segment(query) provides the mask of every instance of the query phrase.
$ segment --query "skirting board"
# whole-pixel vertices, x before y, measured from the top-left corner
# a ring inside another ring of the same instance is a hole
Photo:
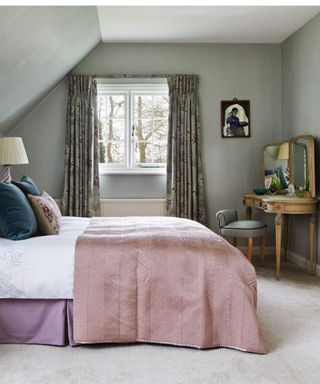
[[[309,271],[310,263],[310,261],[302,256],[297,254],[293,252],[288,251],[288,260],[300,267],[304,270]],[[274,257],[275,255],[275,247],[266,247],[265,250],[265,255]],[[254,256],[258,256],[260,252],[260,248],[257,246],[258,247],[253,247],[253,254]],[[320,277],[320,266],[318,263],[316,266],[316,275]],[[247,250],[245,246],[239,246],[238,249],[241,250],[245,255]]]
[[[289,252],[288,250],[288,259],[295,264],[308,271],[309,271],[310,265],[310,261],[302,256],[295,253],[293,252]],[[319,276],[320,276],[320,266],[318,263],[316,266],[316,275]]]

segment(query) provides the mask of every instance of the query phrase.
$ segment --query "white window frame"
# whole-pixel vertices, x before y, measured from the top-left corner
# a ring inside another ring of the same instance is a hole
[[[134,96],[138,94],[164,94],[168,95],[168,88],[167,84],[124,84],[105,83],[101,84],[97,84],[98,90],[98,94],[118,94],[125,95],[125,111],[126,115],[125,128],[125,162],[124,164],[107,164],[99,163],[99,174],[127,174],[132,175],[136,174],[145,175],[166,175],[166,166],[158,167],[152,164],[147,164],[144,166],[135,166],[134,161],[134,136],[132,136],[132,129],[134,121]]]

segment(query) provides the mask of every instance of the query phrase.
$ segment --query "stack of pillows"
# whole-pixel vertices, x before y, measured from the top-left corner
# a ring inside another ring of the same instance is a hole
[[[49,194],[44,191],[41,192],[33,180],[29,177],[24,175],[20,182],[7,183],[0,180],[0,236],[12,240],[22,240],[37,235],[51,235],[58,234],[60,229],[62,218],[59,207],[53,198]]]

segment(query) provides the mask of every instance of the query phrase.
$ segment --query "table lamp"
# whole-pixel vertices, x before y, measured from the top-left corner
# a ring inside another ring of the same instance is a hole
[[[11,175],[10,173],[11,165],[25,164],[29,163],[28,159],[23,142],[21,137],[0,137],[0,164],[4,165],[5,170],[4,175],[1,181],[9,183],[11,182]]]
[[[277,157],[278,160],[288,160],[289,158],[289,142],[285,142],[281,144],[280,147]]]

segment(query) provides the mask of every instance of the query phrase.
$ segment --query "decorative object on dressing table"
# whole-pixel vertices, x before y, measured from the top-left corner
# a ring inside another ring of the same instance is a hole
[[[252,208],[260,209],[267,213],[273,213],[277,216],[275,217],[276,259],[276,279],[280,278],[282,240],[282,230],[284,226],[284,255],[286,259],[288,244],[288,223],[290,215],[310,215],[309,223],[310,263],[310,273],[314,275],[316,266],[315,247],[315,229],[317,222],[317,200],[315,197],[315,188],[314,137],[308,135],[304,136],[299,136],[281,143],[264,146],[263,161],[263,177],[265,186],[270,188],[270,181],[275,172],[281,183],[282,189],[275,195],[266,195],[260,196],[250,193],[243,195],[243,202],[246,207],[247,214],[247,218],[251,218],[252,214]],[[281,147],[289,149],[289,156],[285,156],[279,155]],[[295,187],[295,193],[292,192]]]

